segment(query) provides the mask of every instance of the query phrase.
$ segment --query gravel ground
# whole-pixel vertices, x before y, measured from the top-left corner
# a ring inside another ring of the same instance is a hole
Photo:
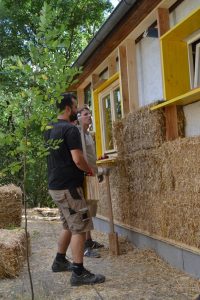
[[[121,255],[117,257],[110,257],[108,249],[108,235],[97,232],[93,232],[93,237],[104,244],[105,248],[101,250],[101,258],[85,258],[85,266],[92,271],[98,273],[103,273],[106,277],[106,282],[98,285],[78,287],[71,287],[69,283],[70,273],[52,273],[51,266],[56,250],[57,235],[62,227],[56,217],[43,216],[34,210],[30,210],[28,218],[28,229],[31,235],[32,253],[30,260],[34,288],[35,300],[51,299],[54,300],[60,299],[81,300],[102,300],[100,299],[127,300],[191,300],[196,299],[200,292],[200,281],[196,280],[181,272],[171,267],[157,256],[153,251],[136,249],[123,238],[119,238],[120,244]],[[26,265],[20,276],[15,279],[5,279],[0,281],[0,299],[17,300],[27,300],[31,299],[30,285]],[[68,256],[72,256],[69,251]]]

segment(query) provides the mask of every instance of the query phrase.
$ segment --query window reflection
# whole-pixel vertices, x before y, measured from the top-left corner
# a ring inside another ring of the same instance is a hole
[[[104,127],[104,135],[105,149],[106,151],[111,150],[113,150],[114,146],[113,142],[112,127],[112,120],[111,103],[110,94],[107,94],[102,100],[103,109]]]
[[[114,98],[114,102],[115,114],[115,120],[118,120],[122,118],[121,102],[120,93],[120,89],[118,86],[118,88],[114,90],[113,94]]]

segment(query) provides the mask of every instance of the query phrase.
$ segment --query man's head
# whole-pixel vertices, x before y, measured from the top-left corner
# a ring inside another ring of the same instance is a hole
[[[77,103],[75,95],[74,95],[71,93],[64,93],[63,95],[62,93],[62,98],[60,102],[58,100],[56,103],[57,109],[58,109],[60,114],[59,117],[68,121],[70,121],[70,118],[75,116],[77,113]]]
[[[82,126],[87,127],[87,129],[92,122],[92,119],[90,110],[88,106],[87,105],[83,105],[85,106],[79,108],[78,111],[78,118],[80,118],[80,122],[82,123]]]

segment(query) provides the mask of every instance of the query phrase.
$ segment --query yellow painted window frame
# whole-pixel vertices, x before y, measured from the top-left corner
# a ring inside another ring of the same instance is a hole
[[[151,108],[153,110],[163,107],[176,104],[183,105],[191,103],[197,101],[200,97],[200,88],[191,89],[190,84],[189,62],[188,59],[188,46],[187,41],[185,41],[186,38],[196,31],[200,29],[200,8],[199,8],[190,14],[183,20],[166,33],[160,38],[161,52],[162,73],[163,83],[164,97],[165,101]]]
[[[102,150],[102,145],[101,126],[100,116],[99,105],[99,94],[104,90],[110,86],[113,82],[119,79],[119,73],[117,72],[107,80],[100,85],[97,89],[93,91],[93,99],[94,107],[95,123],[96,135],[95,133],[96,139],[96,149],[97,157],[99,157],[103,155]]]

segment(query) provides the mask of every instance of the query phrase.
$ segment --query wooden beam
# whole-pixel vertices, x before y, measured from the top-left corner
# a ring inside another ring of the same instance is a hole
[[[91,84],[92,82],[92,89],[94,89],[93,86],[97,85],[96,84],[99,80],[99,75],[97,74],[92,74],[92,79]]]
[[[116,73],[116,57],[114,56],[112,56],[108,58],[108,76],[110,77]]]
[[[166,139],[169,140],[173,140],[177,138],[178,138],[179,134],[178,133],[178,124],[177,109],[176,105],[172,105],[174,106],[167,107],[165,108],[166,126]],[[157,20],[159,36],[161,36],[167,32],[170,28],[169,15],[169,10],[164,8],[158,8],[157,13]]]
[[[159,36],[161,36],[167,32],[170,28],[169,17],[169,10],[165,8],[158,8],[157,11],[157,16],[158,30]]]
[[[100,79],[94,84],[93,84],[92,88],[93,86],[93,90],[95,90],[107,80],[105,79]]]
[[[77,91],[77,97],[78,103],[78,107],[80,107],[84,105],[84,89],[80,88],[78,88]]]
[[[126,47],[125,46],[121,46],[118,48],[119,66],[119,71],[120,83],[122,100],[123,114],[123,115],[127,115],[129,112],[130,111],[129,106],[129,101],[128,82],[128,77],[127,64],[127,60]]]
[[[139,108],[138,88],[137,70],[136,51],[135,40],[131,39],[128,39],[126,43],[127,57],[127,64],[128,78],[128,82],[129,100],[129,104],[130,112],[132,112]]]
[[[166,128],[166,140],[168,141],[173,140],[177,138],[178,138],[179,134],[178,133],[178,125],[177,110],[177,106],[175,105],[171,106],[165,108]]]
[[[97,89],[100,85],[106,81],[105,79],[101,79],[98,74],[92,74],[92,89],[93,91]]]

